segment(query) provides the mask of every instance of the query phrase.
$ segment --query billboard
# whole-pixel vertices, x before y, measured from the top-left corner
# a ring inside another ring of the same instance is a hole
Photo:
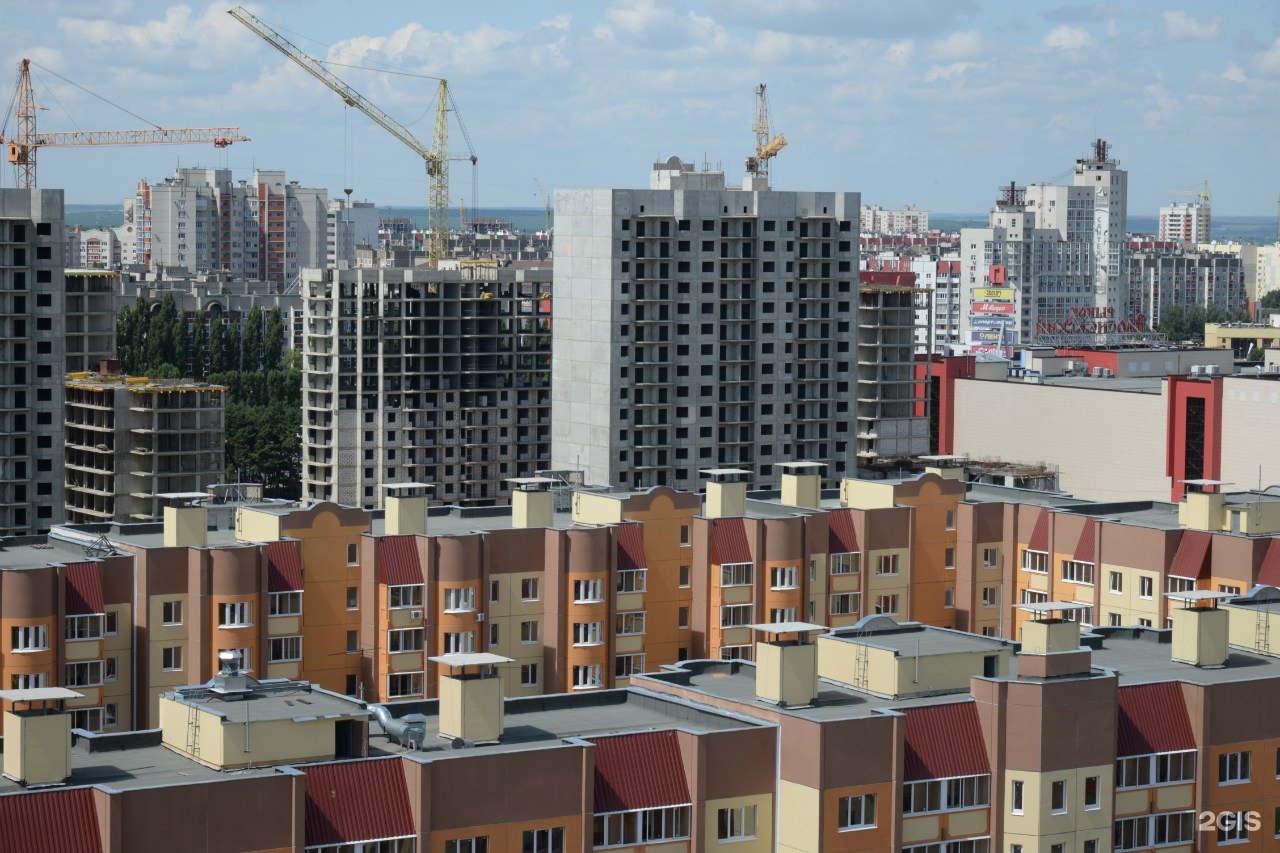
[[[1011,318],[1001,317],[974,317],[969,324],[972,328],[987,329],[993,328],[998,329],[1004,326],[1010,326],[1013,322]]]
[[[1019,334],[1014,330],[1005,330],[1002,337],[1001,329],[994,329],[974,329],[969,332],[970,343],[977,345],[993,345],[1002,344],[1006,346],[1017,345]]]
[[[1002,302],[975,302],[972,309],[975,314],[1004,315],[1010,315],[1014,313],[1015,307],[1014,303]]]
[[[1015,291],[1011,288],[999,288],[990,287],[986,288],[974,288],[972,297],[976,300],[1013,300],[1015,296]]]

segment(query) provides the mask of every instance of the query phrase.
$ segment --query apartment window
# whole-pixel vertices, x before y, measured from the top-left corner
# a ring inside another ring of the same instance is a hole
[[[67,616],[65,622],[65,629],[64,638],[69,641],[84,640],[94,640],[103,638],[103,615],[94,615]]]
[[[445,853],[488,853],[488,836],[479,836],[445,841]]]
[[[302,593],[297,591],[269,593],[269,616],[296,616],[302,613]]]
[[[1028,550],[1023,551],[1023,562],[1022,567],[1024,571],[1040,573],[1048,573],[1048,556],[1047,552]]]
[[[414,696],[421,696],[423,692],[423,672],[407,672],[405,673],[393,673],[388,675],[388,696],[392,698],[398,698]]]
[[[1062,565],[1062,570],[1061,574],[1062,580],[1073,583],[1092,585],[1094,581],[1094,563],[1071,560],[1063,560]]]
[[[854,574],[859,571],[859,554],[855,553],[830,554],[829,569],[830,575],[843,575]]]
[[[354,610],[358,609],[358,587],[346,587],[346,609],[350,610]]]
[[[829,607],[831,615],[852,615],[860,612],[860,593],[839,593],[830,596]]]
[[[1154,583],[1152,577],[1139,577],[1139,597],[1150,600],[1153,596],[1153,587]]]
[[[594,848],[603,848],[647,844],[689,838],[691,805],[681,805],[614,813],[596,814],[594,820]]]
[[[1011,795],[1010,799],[1011,805],[1011,814],[1018,815],[1024,814],[1024,782],[1019,780],[1014,780],[1011,784]]]
[[[680,607],[678,610],[678,628],[683,629],[689,628],[689,607]]]
[[[412,628],[408,629],[397,629],[388,631],[388,638],[387,649],[389,653],[420,652],[424,649],[424,630],[420,628]]]
[[[633,675],[639,674],[645,671],[645,654],[622,654],[615,657],[615,676],[619,678],[627,678]]]
[[[898,615],[898,594],[889,594],[887,595],[881,595],[876,597],[875,612],[878,615]]]
[[[898,555],[894,554],[885,554],[878,558],[875,575],[898,575]]]
[[[1122,573],[1113,571],[1109,573],[1109,592],[1118,594],[1123,592],[1123,578]]]
[[[252,602],[224,602],[219,605],[219,628],[234,628],[252,626]]]
[[[690,566],[686,565],[679,566],[678,583],[679,587],[684,588],[688,588],[690,585]]]
[[[575,665],[572,670],[573,678],[573,689],[581,689],[597,688],[603,686],[602,673],[602,668],[600,664],[591,665]]]
[[[350,566],[358,564],[358,546],[354,542],[347,545],[347,564]]]
[[[997,567],[999,562],[999,552],[997,548],[991,547],[983,549],[982,555],[983,567],[989,569]]]
[[[720,609],[721,613],[721,628],[748,626],[753,623],[753,606],[749,603],[739,605],[722,605]]]
[[[1237,585],[1223,584],[1219,584],[1217,591],[1231,594],[1232,595],[1239,595],[1241,591],[1241,587]]]
[[[616,592],[624,593],[645,592],[647,579],[647,569],[623,569],[617,571]]]
[[[954,607],[955,592],[954,587],[947,587],[943,589],[944,595],[944,609],[953,609]]]
[[[489,640],[488,644],[491,649],[496,649],[500,644],[500,625],[496,622],[491,622],[489,625]]]
[[[1219,756],[1219,784],[1233,784],[1246,782],[1250,781],[1250,760],[1251,754],[1248,750],[1243,752],[1224,753]]]
[[[162,624],[167,626],[176,625],[181,625],[183,620],[183,604],[181,600],[162,601],[161,608],[161,620]]]
[[[488,602],[491,604],[499,602],[500,585],[498,581],[494,580],[490,582]]]
[[[721,646],[719,658],[722,660],[753,660],[754,647],[750,645],[740,645],[736,646]]]
[[[302,657],[302,636],[285,636],[283,637],[270,637],[268,643],[269,663],[301,661]]]
[[[753,571],[753,566],[749,563],[741,563],[737,564],[724,564],[721,569],[722,578],[721,587],[744,586],[752,585]]]
[[[444,635],[444,651],[447,654],[460,653],[470,653],[475,651],[475,637],[474,632],[446,632]]]
[[[903,783],[903,814],[917,814],[942,811],[961,810],[987,806],[989,802],[989,787],[990,775],[958,777]]]
[[[539,634],[539,622],[535,620],[521,622],[520,631],[521,643],[526,644],[533,644],[538,642]]]
[[[999,587],[992,586],[982,587],[982,607],[994,607],[998,606],[1000,597],[1000,591]]]
[[[523,687],[533,687],[538,685],[538,664],[522,664],[520,670],[520,685]]]
[[[564,829],[559,827],[523,831],[522,853],[564,853]]]
[[[680,532],[681,537],[680,542],[681,546],[689,546],[691,543],[691,532],[690,525],[685,524],[681,525]]]
[[[1065,813],[1067,809],[1066,800],[1066,782],[1061,780],[1051,782],[1051,812],[1054,814],[1060,814]]]
[[[423,604],[423,585],[397,585],[388,587],[388,605],[390,609],[399,609],[416,607],[420,608]]]
[[[99,732],[103,730],[106,716],[102,707],[80,708],[71,710],[71,717],[72,727],[91,732]],[[111,718],[114,725],[114,713]]]
[[[48,686],[46,673],[13,674],[10,679],[11,689],[20,690],[40,688]]]
[[[180,646],[162,648],[162,671],[179,671],[183,669],[183,648]]]
[[[1082,853],[1098,853],[1098,839],[1087,839],[1083,842]]]
[[[360,651],[358,634],[358,630],[348,630],[346,633],[346,647],[345,651],[348,653],[352,653]]]
[[[582,580],[574,582],[574,603],[594,603],[603,601],[603,583],[599,580]]]
[[[956,514],[954,510],[947,510],[945,514],[945,526],[946,530],[956,530]]]
[[[11,629],[11,648],[13,652],[42,651],[48,649],[48,631],[45,625],[31,625],[29,626],[16,626]]]
[[[603,643],[602,622],[573,623],[573,641],[575,646],[596,645]]]
[[[1194,579],[1170,576],[1167,581],[1167,592],[1187,592],[1195,589],[1196,582]]]
[[[719,842],[735,841],[756,838],[756,805],[746,805],[737,807],[722,808],[717,811],[717,838]]]
[[[955,569],[955,547],[946,547],[944,553],[944,568],[949,569]]]
[[[771,589],[795,589],[798,585],[798,567],[794,566],[782,566],[771,568]]]
[[[87,687],[98,686],[103,683],[103,660],[69,663],[65,667],[65,687]]]
[[[539,580],[536,578],[526,578],[521,580],[521,597],[523,601],[535,601],[539,600]]]
[[[445,612],[469,612],[475,610],[475,590],[471,587],[455,587],[444,589],[444,606]]]
[[[645,633],[645,611],[633,611],[618,613],[615,620],[616,634],[620,636],[641,635]]]
[[[107,611],[104,615],[104,634],[107,636],[113,636],[118,634],[118,611]]]
[[[838,831],[849,831],[870,828],[876,826],[875,813],[876,796],[872,794],[841,797],[838,802]]]

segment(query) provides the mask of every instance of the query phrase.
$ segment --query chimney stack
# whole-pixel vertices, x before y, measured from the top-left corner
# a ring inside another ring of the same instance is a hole
[[[1221,486],[1232,485],[1224,481],[1204,479],[1194,479],[1182,481],[1187,490],[1179,507],[1179,523],[1186,528],[1205,531],[1215,531],[1224,529],[1226,496],[1221,490]]]
[[[750,626],[763,637],[756,644],[756,698],[783,708],[799,708],[811,705],[817,694],[817,648],[809,635],[829,630],[825,626],[801,622],[762,623]]]
[[[384,503],[384,532],[389,535],[402,535],[407,534],[426,535],[428,525],[428,506],[429,496],[426,491],[433,488],[432,484],[412,483],[388,484],[382,486],[386,492]]]
[[[1018,657],[1018,674],[1024,676],[1047,678],[1085,674],[1091,671],[1091,651],[1080,644],[1080,627],[1078,623],[1053,614],[1077,611],[1089,607],[1073,602],[1050,601],[1017,605],[1017,609],[1030,613],[1032,617],[1021,625],[1021,650]]]
[[[546,528],[552,526],[554,514],[554,504],[550,486],[556,483],[555,479],[544,477],[525,477],[521,478],[508,478],[505,482],[512,484],[512,528]]]
[[[71,715],[63,712],[62,705],[66,699],[82,699],[85,695],[62,687],[44,687],[27,689],[0,690],[0,699],[14,704],[26,704],[24,709],[13,707],[3,714],[4,734],[3,775],[24,786],[61,785],[72,776],[71,743]]]
[[[497,676],[496,665],[514,663],[513,659],[490,653],[452,653],[428,659],[449,669],[449,673],[441,677],[439,683],[439,735],[443,738],[459,738],[472,743],[494,743],[500,741],[504,724],[504,702],[501,678]]]
[[[201,492],[156,494],[156,497],[166,502],[163,511],[163,543],[165,547],[207,547],[208,512],[206,507],[197,503],[208,499],[208,494]]]
[[[1182,602],[1181,608],[1170,607],[1169,614],[1172,625],[1172,660],[1205,668],[1222,668],[1229,658],[1229,617],[1227,612],[1216,606],[1221,600],[1234,597],[1232,594],[1205,590],[1191,590],[1184,592],[1167,593],[1166,597],[1173,602]]]
[[[783,469],[781,481],[781,502],[786,505],[802,508],[819,509],[821,497],[821,469],[825,468],[825,464],[811,461],[777,462],[777,467]]]
[[[743,478],[752,472],[744,469],[724,468],[720,469],[704,469],[699,472],[709,477],[706,487],[704,516],[710,518],[735,518],[745,516],[746,484]]]

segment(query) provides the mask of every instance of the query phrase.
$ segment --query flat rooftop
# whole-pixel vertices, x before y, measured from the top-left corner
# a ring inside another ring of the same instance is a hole
[[[305,682],[296,682],[283,679],[269,679],[261,681],[253,681],[251,689],[243,693],[220,694],[206,687],[185,687],[162,695],[220,716],[228,723],[292,720],[307,721],[319,718],[336,718],[365,717],[369,713],[362,702],[324,690]]]
[[[1113,628],[1095,628],[1092,632],[1102,636],[1101,647],[1092,652],[1092,663],[1095,669],[1102,668],[1116,672],[1121,685],[1174,681],[1200,685],[1206,685],[1273,678],[1280,678],[1280,658],[1232,647],[1226,665],[1221,668],[1202,668],[1172,661],[1171,631],[1140,628]]]
[[[957,653],[995,651],[1008,648],[1009,643],[1002,639],[916,623],[899,623],[898,629],[891,630],[860,631],[856,626],[838,629],[822,636],[844,642],[893,651],[903,656],[913,657],[918,653],[921,657]]]

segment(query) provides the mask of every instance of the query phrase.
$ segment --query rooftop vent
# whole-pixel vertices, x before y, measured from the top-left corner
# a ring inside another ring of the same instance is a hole
[[[209,689],[213,692],[225,696],[245,695],[251,692],[254,680],[242,669],[241,654],[234,650],[223,650],[218,653],[219,670],[209,684]]]

